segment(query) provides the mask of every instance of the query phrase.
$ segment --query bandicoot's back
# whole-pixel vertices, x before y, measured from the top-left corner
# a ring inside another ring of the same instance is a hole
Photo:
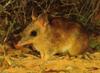
[[[53,55],[54,57],[54,54],[59,53],[66,53],[64,54],[69,53],[71,55],[76,55],[81,53],[85,51],[88,47],[88,36],[86,32],[85,33],[85,29],[82,28],[79,23],[72,21],[68,20],[67,18],[61,17],[56,17],[52,18],[49,22],[47,14],[42,14],[44,15],[41,15],[37,18],[33,16],[32,17],[33,21],[30,25],[29,24],[26,28],[22,33],[23,34],[22,39],[18,42],[17,46],[21,46],[29,44],[33,44],[33,45],[36,49],[36,50],[40,52],[41,57],[46,60],[52,58]]]

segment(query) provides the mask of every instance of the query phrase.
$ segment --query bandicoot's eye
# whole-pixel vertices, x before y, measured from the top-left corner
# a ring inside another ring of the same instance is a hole
[[[34,31],[31,31],[30,35],[33,36],[37,36],[37,31],[33,30]]]

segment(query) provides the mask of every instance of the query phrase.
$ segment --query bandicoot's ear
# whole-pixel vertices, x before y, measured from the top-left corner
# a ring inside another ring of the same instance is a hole
[[[33,8],[32,13],[32,21],[35,21],[38,17],[38,13],[36,13],[36,12]]]
[[[42,28],[45,28],[48,23],[48,15],[46,14],[40,14],[38,17],[37,22],[38,26]]]

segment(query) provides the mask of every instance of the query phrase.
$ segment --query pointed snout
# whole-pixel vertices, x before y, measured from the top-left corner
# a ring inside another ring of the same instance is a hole
[[[31,44],[32,44],[32,40],[31,39],[29,40],[25,40],[27,39],[23,40],[23,39],[19,41],[15,46],[17,48],[19,48],[26,45]]]

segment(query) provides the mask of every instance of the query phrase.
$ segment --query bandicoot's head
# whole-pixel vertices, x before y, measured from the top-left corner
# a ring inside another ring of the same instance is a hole
[[[32,20],[31,24],[28,25],[21,34],[22,38],[21,39],[16,46],[21,46],[33,43],[33,41],[34,39],[39,37],[45,33],[48,26],[48,17],[47,13],[40,14],[39,16],[36,16],[35,12],[33,15],[32,13]]]

